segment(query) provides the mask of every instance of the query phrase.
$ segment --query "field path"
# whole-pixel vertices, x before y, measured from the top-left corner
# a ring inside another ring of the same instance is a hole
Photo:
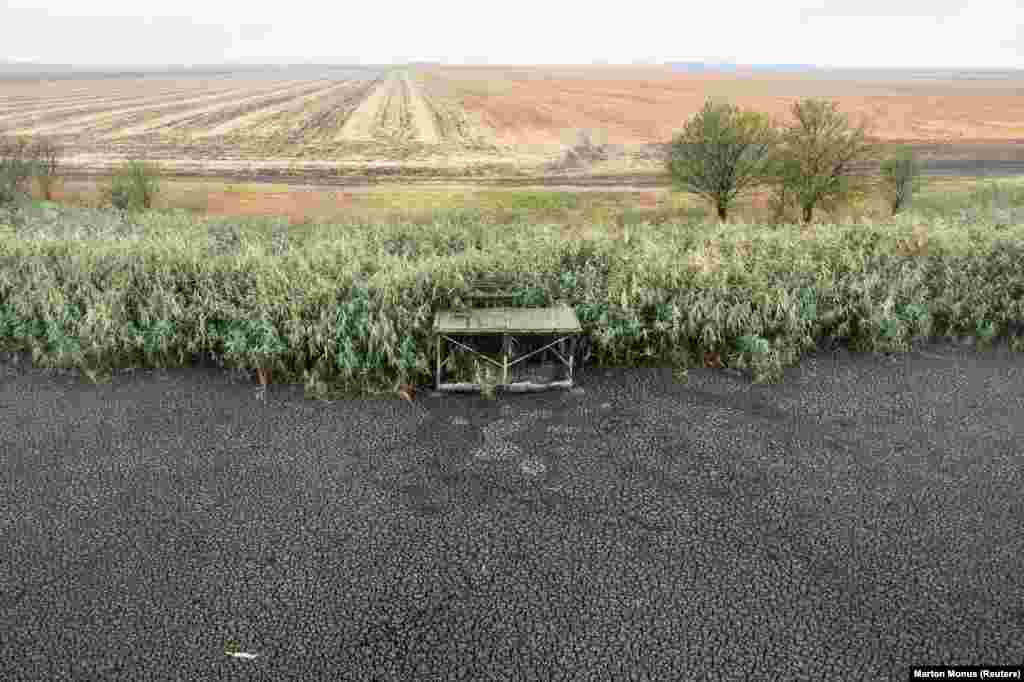
[[[350,87],[351,81],[334,82],[326,87],[320,88],[313,92],[273,106],[265,107],[244,115],[237,117],[197,134],[197,138],[213,137],[228,134],[238,130],[254,126],[268,118],[279,114],[292,112],[300,110],[309,103],[344,88]]]
[[[441,142],[441,137],[434,114],[429,107],[425,98],[414,82],[410,80],[407,74],[403,74],[402,78],[407,95],[407,104],[410,113],[414,137],[417,141],[428,144],[437,144]]]
[[[361,102],[344,123],[337,139],[341,141],[372,141],[385,109],[397,84],[393,76],[389,75],[377,85],[365,99]]]
[[[130,136],[182,123],[200,116],[229,108],[242,106],[283,94],[308,89],[311,84],[307,81],[297,83],[293,82],[289,85],[279,83],[265,91],[242,98],[233,98],[225,102],[159,117],[138,125],[123,129],[107,135],[102,139],[112,139]]]
[[[180,99],[180,95],[165,95],[160,97],[158,102],[111,110],[105,110],[52,123],[25,130],[17,131],[26,134],[54,133],[61,134],[73,134],[81,132],[100,123],[117,119],[127,114],[171,108],[178,109],[183,106],[199,103],[222,100],[228,97],[237,97],[240,92],[252,92],[251,88],[243,85],[233,89],[205,94],[185,99]]]

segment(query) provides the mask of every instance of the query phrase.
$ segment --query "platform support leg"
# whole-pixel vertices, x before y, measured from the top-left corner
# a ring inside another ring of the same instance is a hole
[[[503,377],[502,381],[504,385],[508,385],[508,373],[509,365],[508,358],[510,346],[509,341],[509,337],[507,334],[503,334],[502,339],[502,353],[503,373]]]
[[[568,377],[570,382],[574,381],[574,362],[577,349],[577,340],[576,336],[571,336],[569,343],[569,375]]]
[[[437,340],[436,353],[435,385],[435,390],[440,390],[441,380],[441,345],[443,342],[443,337],[438,336]]]

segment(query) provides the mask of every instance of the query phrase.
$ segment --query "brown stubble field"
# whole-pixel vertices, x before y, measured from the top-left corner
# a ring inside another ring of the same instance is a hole
[[[423,66],[318,76],[279,74],[186,78],[113,78],[90,80],[0,81],[0,132],[51,136],[67,148],[65,167],[72,176],[104,175],[127,158],[157,160],[167,174],[236,180],[272,178],[283,183],[346,184],[366,179],[472,181],[484,178],[621,176],[624,181],[663,174],[664,143],[711,97],[763,111],[786,122],[793,102],[806,96],[833,99],[855,121],[869,116],[873,134],[881,143],[914,143],[924,158],[1024,158],[1024,83],[1024,79],[987,80],[919,79],[842,74],[682,73],[661,67],[494,67]],[[601,157],[573,165],[560,163],[583,130],[604,147]]]

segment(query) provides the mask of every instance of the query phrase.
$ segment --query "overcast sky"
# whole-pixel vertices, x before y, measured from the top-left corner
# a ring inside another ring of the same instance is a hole
[[[1024,0],[719,0],[707,3],[640,0],[607,4],[528,0],[511,3],[452,0],[445,2],[325,2],[314,0],[275,2],[191,0],[146,3],[138,0],[0,0],[0,59],[93,66],[118,65],[212,64],[241,60],[307,61],[376,64],[419,59],[452,63],[545,64],[629,63],[670,60],[720,60],[743,64],[802,63],[838,67],[1024,68]]]

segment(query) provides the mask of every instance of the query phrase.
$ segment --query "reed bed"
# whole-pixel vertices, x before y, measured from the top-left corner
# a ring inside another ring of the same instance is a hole
[[[434,349],[431,328],[436,310],[460,305],[474,278],[492,275],[512,280],[520,305],[571,304],[591,342],[593,363],[606,366],[699,366],[710,354],[732,367],[749,368],[755,381],[773,381],[824,338],[844,339],[856,350],[901,351],[917,340],[970,334],[986,344],[1007,335],[1016,351],[1024,345],[1019,335],[1024,303],[1024,190],[1012,186],[971,195],[963,206],[925,204],[886,222],[812,225],[717,224],[698,219],[669,223],[607,221],[587,226],[585,233],[570,237],[560,225],[530,222],[527,212],[495,221],[476,211],[438,211],[430,223],[349,221],[343,224],[293,224],[273,218],[201,218],[181,209],[129,213],[37,203],[0,218],[0,349],[30,351],[37,366],[79,368],[96,382],[122,366],[187,367],[196,354],[211,354],[236,368],[267,370],[288,383],[303,383],[309,395],[377,394],[431,381]]]

